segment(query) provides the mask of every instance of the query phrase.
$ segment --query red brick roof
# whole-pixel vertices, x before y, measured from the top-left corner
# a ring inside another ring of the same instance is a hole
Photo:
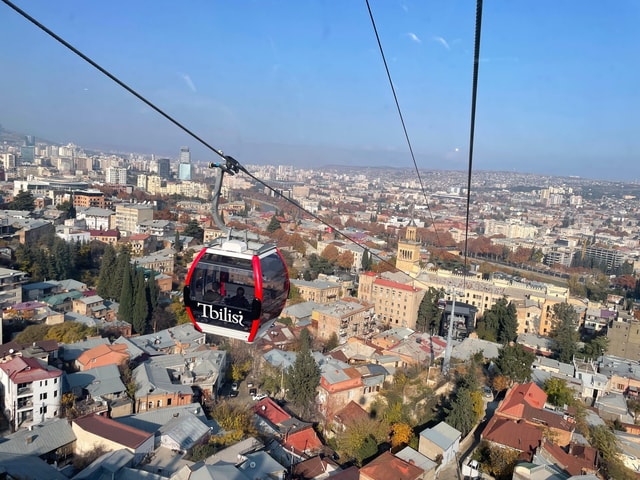
[[[339,469],[338,465],[329,458],[324,458],[318,455],[296,464],[292,468],[292,474],[294,478],[302,480],[313,479],[327,474],[328,467],[332,467],[331,470],[337,470]],[[357,474],[355,478],[357,480],[358,476]]]
[[[114,364],[118,365],[129,360],[129,355],[127,351],[127,345],[123,344],[116,344],[110,345],[102,344],[84,352],[78,357],[77,362],[86,370],[102,366]]]
[[[503,401],[495,413],[516,418],[523,418],[524,408],[525,403],[537,409],[542,409],[546,402],[547,396],[542,389],[532,382],[519,385],[517,384],[508,391]]]
[[[286,435],[283,444],[286,447],[290,450],[292,449],[298,453],[314,453],[320,450],[323,446],[314,429],[310,425],[300,430],[292,431]]]
[[[0,364],[0,368],[4,371],[14,384],[25,383],[30,383],[36,381],[50,379],[62,376],[62,371],[52,367],[43,367],[41,363],[35,358],[17,356],[5,363]]]
[[[488,423],[481,435],[483,439],[531,454],[539,445],[542,438],[542,430],[527,423],[523,420],[516,421],[494,415]]]
[[[90,229],[89,232],[91,237],[116,237],[116,239],[119,235],[119,231],[115,229],[113,230],[104,230]]]
[[[360,469],[361,477],[369,478],[375,480],[415,480],[419,478],[424,474],[424,470],[401,459],[388,452],[382,454],[368,464]]]
[[[412,286],[400,283],[385,279],[379,278],[374,281],[374,285],[385,287],[393,288],[395,289],[408,291],[413,292],[418,290],[412,287]]]
[[[369,417],[369,413],[365,410],[358,404],[352,400],[342,409],[335,414],[335,419],[339,422],[344,425],[364,419]]]
[[[267,397],[257,402],[254,408],[254,412],[258,415],[266,419],[276,426],[287,420],[293,418],[286,411],[270,398]]]
[[[539,448],[555,459],[557,465],[562,468],[571,475],[580,475],[597,472],[597,450],[591,447],[587,447],[579,445],[572,445],[571,453],[567,453],[559,446],[547,441],[543,441],[543,445]]]
[[[96,415],[90,415],[73,420],[77,425],[85,431],[132,449],[135,449],[141,445],[154,435],[135,428],[118,422],[104,416]]]

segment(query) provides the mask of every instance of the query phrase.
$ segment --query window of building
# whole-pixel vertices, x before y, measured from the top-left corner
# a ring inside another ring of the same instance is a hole
[[[47,393],[45,392],[46,393],[41,393],[40,396],[40,400],[44,400],[47,399]]]
[[[57,390],[53,392],[53,397],[56,398],[57,396],[57,392],[58,394]]]
[[[167,400],[167,406],[171,406],[172,402],[172,400],[173,399],[169,398]]]

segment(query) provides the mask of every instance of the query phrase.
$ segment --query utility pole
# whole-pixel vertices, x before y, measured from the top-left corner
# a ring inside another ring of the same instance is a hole
[[[450,368],[450,364],[452,349],[452,340],[453,326],[455,319],[455,308],[457,292],[454,288],[451,293],[453,298],[452,303],[451,313],[449,319],[446,348],[442,366],[442,370],[443,376],[447,377],[449,373]]]

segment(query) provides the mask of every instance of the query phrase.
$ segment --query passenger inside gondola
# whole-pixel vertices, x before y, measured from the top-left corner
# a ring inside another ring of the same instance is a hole
[[[214,303],[218,303],[223,301],[223,297],[220,293],[220,283],[216,282],[208,284],[205,291],[204,300],[208,302]]]
[[[243,287],[238,287],[236,290],[236,294],[232,297],[227,299],[227,304],[234,307],[242,309],[250,309],[250,305],[249,301],[245,297],[245,291]]]

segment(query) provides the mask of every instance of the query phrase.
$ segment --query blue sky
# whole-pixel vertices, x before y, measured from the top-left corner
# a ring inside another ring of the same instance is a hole
[[[244,163],[278,163],[319,166],[325,164],[412,166],[364,0],[138,1],[16,0],[16,4],[207,140]],[[474,168],[640,181],[640,75],[638,66],[640,2],[625,0],[609,3],[594,0],[538,1],[492,0],[484,6]],[[177,128],[5,6],[0,3],[0,125],[54,141],[177,157],[181,144],[190,146],[197,161],[215,158]],[[466,169],[469,130],[475,2],[467,0],[370,1],[420,169]]]

